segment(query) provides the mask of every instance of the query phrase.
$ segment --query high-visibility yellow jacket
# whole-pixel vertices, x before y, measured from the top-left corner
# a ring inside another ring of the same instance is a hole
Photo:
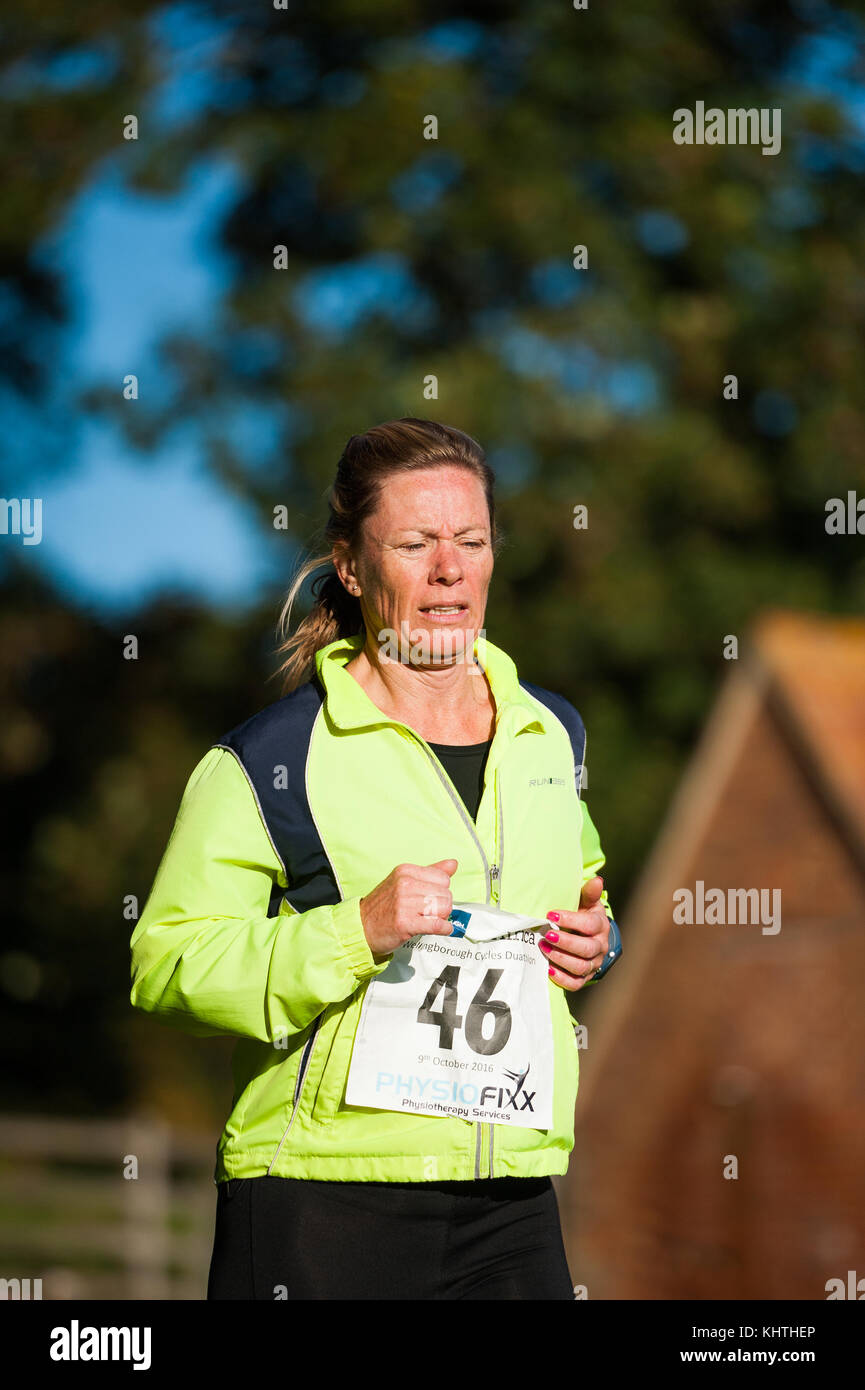
[[[239,725],[205,753],[189,778],[171,835],[132,940],[132,1004],[197,1036],[234,1035],[234,1104],[217,1149],[215,1181],[266,1174],[322,1180],[414,1181],[564,1174],[573,1143],[580,1054],[565,990],[548,980],[554,1039],[554,1122],[549,1130],[347,1106],[344,1089],[367,982],[387,968],[389,958],[375,962],[363,931],[359,902],[400,863],[427,865],[452,857],[459,865],[449,884],[454,901],[489,902],[507,911],[544,918],[549,910],[578,908],[582,885],[605,863],[598,837],[580,793],[586,736],[578,713],[565,698],[519,680],[511,657],[481,636],[474,650],[496,700],[496,722],[476,823],[428,743],[408,726],[385,716],[344,668],[364,643],[362,634],[333,642],[317,652],[315,677]],[[612,924],[607,964],[622,950],[605,892],[602,901]]]

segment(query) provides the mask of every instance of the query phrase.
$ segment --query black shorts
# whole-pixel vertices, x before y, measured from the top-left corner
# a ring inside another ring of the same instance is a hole
[[[551,1178],[506,1177],[465,1181],[413,1182],[347,1182],[292,1179],[263,1175],[218,1184],[215,1238],[207,1291],[208,1300],[348,1299],[410,1300],[493,1299],[575,1299],[563,1244],[557,1201]]]

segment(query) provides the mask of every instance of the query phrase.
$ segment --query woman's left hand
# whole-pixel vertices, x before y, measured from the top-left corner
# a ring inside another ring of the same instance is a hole
[[[579,911],[560,910],[548,913],[550,927],[545,936],[539,939],[539,948],[550,964],[550,977],[554,983],[569,991],[577,991],[601,965],[608,951],[610,923],[600,899],[603,888],[603,879],[598,875],[584,883],[581,893]]]

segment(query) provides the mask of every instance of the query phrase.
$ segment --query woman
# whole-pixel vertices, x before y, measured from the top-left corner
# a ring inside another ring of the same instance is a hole
[[[578,1051],[568,1000],[611,959],[617,935],[598,871],[604,857],[579,789],[585,735],[578,714],[564,698],[520,681],[510,657],[486,640],[482,625],[497,547],[492,476],[479,444],[455,428],[407,417],[348,440],[332,491],[326,553],[300,569],[282,610],[285,695],[216,742],[195,768],[133,941],[132,1003],[195,1034],[236,1036],[234,1104],[216,1153],[217,1217],[208,1298],[574,1298],[550,1175],[567,1172],[578,1077]],[[309,616],[288,636],[290,609],[304,578],[326,561],[331,567]],[[472,912],[488,937],[472,937]]]

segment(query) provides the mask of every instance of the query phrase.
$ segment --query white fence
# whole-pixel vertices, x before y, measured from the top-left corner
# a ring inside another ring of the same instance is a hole
[[[216,1189],[213,1181],[215,1138],[170,1128],[150,1118],[134,1117],[118,1120],[86,1120],[0,1114],[0,1280],[42,1281],[42,1299],[204,1299],[214,1228]],[[137,1169],[137,1177],[123,1175]]]

